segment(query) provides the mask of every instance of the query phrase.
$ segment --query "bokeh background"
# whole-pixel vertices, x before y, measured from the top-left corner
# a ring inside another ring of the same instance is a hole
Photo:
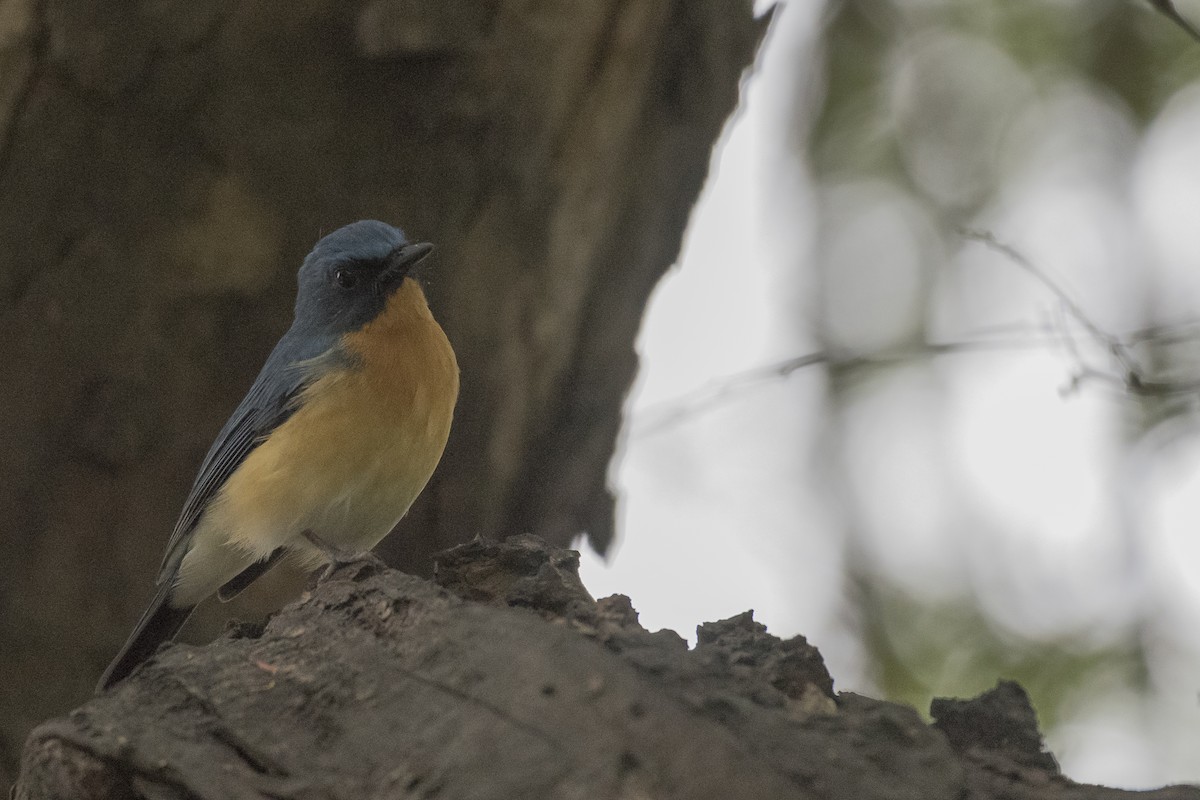
[[[804,634],[822,650],[839,687],[928,706],[931,696],[974,695],[1006,676],[1026,685],[1065,773],[1077,780],[1132,787],[1200,780],[1200,446],[1194,387],[1200,372],[1200,45],[1140,0],[807,0],[783,5],[719,149],[701,203],[692,216],[679,267],[656,289],[638,343],[643,360],[610,478],[619,493],[616,555],[584,558],[584,578],[594,593],[628,592],[648,625],[690,633],[696,623],[752,608],[776,635]],[[807,353],[821,357],[791,373],[780,366]],[[1180,0],[1179,12],[1200,21],[1200,2]],[[1129,369],[1157,383],[1131,392]]]

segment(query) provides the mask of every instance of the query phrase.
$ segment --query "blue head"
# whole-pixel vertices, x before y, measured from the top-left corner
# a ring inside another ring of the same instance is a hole
[[[374,319],[383,309],[391,293],[403,282],[416,264],[432,251],[433,246],[426,243],[409,243],[400,229],[379,221],[365,220],[347,225],[323,237],[305,259],[299,271],[294,327],[313,333],[337,336],[357,330]]]

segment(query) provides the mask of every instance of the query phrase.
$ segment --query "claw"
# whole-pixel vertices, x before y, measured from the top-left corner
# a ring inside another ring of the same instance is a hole
[[[319,551],[329,561],[316,579],[316,584],[326,580],[339,569],[353,565],[371,566],[376,572],[388,569],[387,565],[377,556],[370,551],[358,553],[350,553],[326,542],[311,531],[307,530],[301,535]]]

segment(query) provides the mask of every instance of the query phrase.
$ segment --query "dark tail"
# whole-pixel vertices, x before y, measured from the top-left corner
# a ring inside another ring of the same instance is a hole
[[[195,606],[179,608],[173,607],[169,601],[172,581],[165,581],[120,651],[105,671],[97,686],[97,693],[107,689],[125,678],[163,643],[172,639],[190,616]]]

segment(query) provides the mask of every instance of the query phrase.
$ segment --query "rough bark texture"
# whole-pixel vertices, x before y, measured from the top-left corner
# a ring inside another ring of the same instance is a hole
[[[1053,757],[1044,751],[1028,699],[1018,685],[1006,682],[976,700],[934,702],[935,726],[926,725],[914,709],[850,694],[836,694],[818,652],[800,637],[781,642],[746,614],[701,626],[695,650],[670,631],[646,632],[624,596],[593,602],[576,575],[577,553],[550,548],[532,536],[499,544],[478,540],[448,553],[438,562],[437,583],[364,564],[343,568],[257,631],[244,628],[206,647],[171,645],[115,690],[33,731],[24,752],[17,800],[128,798],[498,798],[789,798],[946,800],[1107,798],[1199,799],[1200,788],[1176,787],[1140,793],[1074,784],[1059,774]]]
[[[203,453],[290,319],[295,269],[320,233],[360,217],[384,218],[441,247],[429,272],[432,301],[460,356],[464,387],[451,443],[434,483],[382,552],[390,562],[427,575],[432,553],[471,534],[533,531],[561,544],[583,530],[602,548],[611,536],[612,501],[604,485],[623,396],[635,368],[632,343],[649,290],[672,261],[716,139],[762,33],[748,0],[556,0],[532,4],[515,0],[235,2],[231,0],[0,0],[0,335],[8,346],[0,382],[0,562],[11,565],[0,588],[0,778],[14,766],[19,743],[33,724],[82,700],[147,600],[162,546]]]

